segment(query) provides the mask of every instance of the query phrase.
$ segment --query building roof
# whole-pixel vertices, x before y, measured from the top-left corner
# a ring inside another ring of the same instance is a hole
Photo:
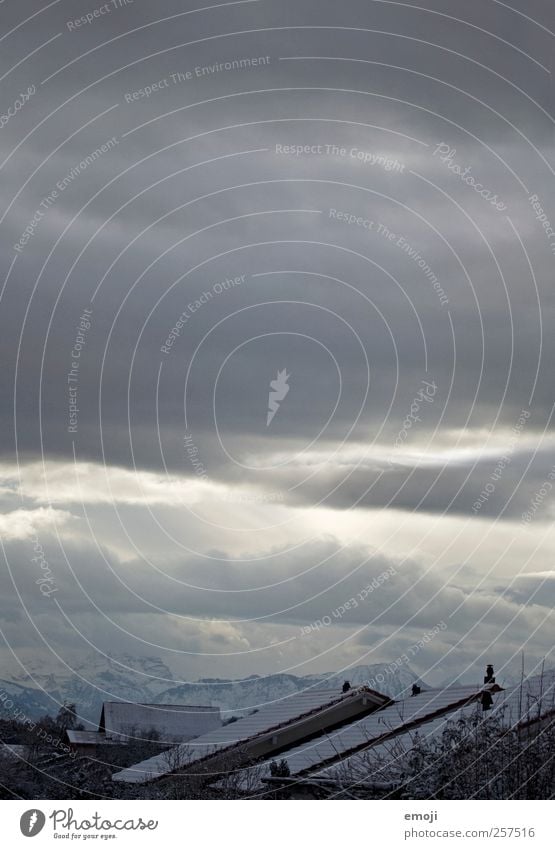
[[[477,714],[478,718],[487,721],[492,717],[500,718],[508,727],[525,727],[555,713],[555,669],[541,675],[530,677],[511,689],[492,694],[493,702],[491,709],[484,714],[477,704],[468,705],[454,712],[450,712],[382,743],[375,745],[340,762],[310,775],[316,779],[340,779],[349,776],[351,782],[359,780],[366,781],[395,782],[402,778],[405,759],[415,745],[417,733],[420,741],[427,742],[440,736],[449,724]],[[368,774],[368,760],[365,756],[368,750],[372,757],[372,764],[376,765],[371,775]]]
[[[115,774],[112,780],[133,783],[141,783],[159,778],[186,766],[200,761],[226,750],[246,745],[268,734],[286,726],[291,727],[316,714],[322,714],[347,701],[360,698],[364,694],[368,694],[376,704],[384,704],[390,701],[388,697],[363,687],[352,689],[345,693],[334,690],[324,690],[310,689],[284,697],[237,721],[224,726],[175,749],[173,758],[168,758],[167,753],[151,758]]]
[[[404,729],[413,728],[438,716],[449,714],[461,707],[476,700],[485,689],[492,690],[491,686],[469,685],[429,690],[389,705],[333,731],[326,733],[281,753],[277,759],[286,759],[291,776],[304,775],[329,764],[343,760],[350,754],[367,747],[381,739],[398,734]],[[255,783],[245,770],[245,785],[250,789],[267,787],[264,782],[270,775],[271,758],[263,764],[254,766],[251,770],[258,773],[258,779]],[[500,689],[494,684],[494,690]]]
[[[333,779],[340,782],[343,777],[349,776],[351,785],[356,782],[367,783],[370,779],[373,784],[384,782],[398,782],[402,777],[406,757],[414,747],[417,740],[427,742],[441,735],[451,723],[455,723],[462,718],[482,714],[481,705],[475,701],[457,710],[447,712],[442,715],[414,727],[409,731],[403,731],[381,742],[370,746],[323,769],[310,774],[310,779]],[[371,755],[372,764],[376,765],[370,776],[368,769],[368,754]],[[492,695],[494,699],[498,699],[502,693]]]
[[[501,699],[497,699],[493,707],[494,712],[501,715],[505,723],[512,726],[529,724],[555,713],[555,669],[545,671],[541,674],[524,678],[522,683],[505,690]]]
[[[69,743],[73,745],[96,745],[106,743],[105,734],[97,731],[86,731],[70,729],[67,729],[66,733]]]
[[[317,765],[338,759],[353,751],[387,735],[398,732],[403,727],[424,721],[435,714],[451,711],[476,698],[484,688],[479,689],[473,686],[457,686],[423,692],[419,695],[396,702],[345,727],[311,741],[287,753],[286,757],[291,773],[296,774],[311,770]]]
[[[152,731],[156,732],[159,743],[172,743],[186,741],[221,727],[220,708],[211,706],[189,705],[139,704],[127,702],[117,702],[111,701],[103,704],[98,731],[106,734],[106,739],[123,742],[148,738]]]

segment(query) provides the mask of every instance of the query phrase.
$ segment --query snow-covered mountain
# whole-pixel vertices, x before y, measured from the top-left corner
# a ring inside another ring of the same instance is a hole
[[[196,682],[177,685],[160,694],[160,701],[168,704],[175,703],[193,703],[218,705],[223,711],[239,714],[245,711],[256,709],[305,688],[332,689],[339,690],[345,680],[349,680],[352,686],[364,684],[394,698],[408,693],[413,683],[418,680],[418,676],[405,666],[390,673],[386,664],[377,665],[354,667],[339,674],[334,672],[303,676],[282,673],[265,676],[251,676],[245,679],[236,680],[216,679],[202,679]]]
[[[303,676],[282,673],[265,676],[253,676],[243,679],[202,679],[195,682],[179,683],[161,659],[152,657],[138,658],[125,655],[106,657],[92,654],[70,668],[61,665],[46,670],[39,663],[31,661],[25,664],[25,669],[10,670],[0,682],[16,706],[33,718],[48,713],[53,716],[64,701],[75,703],[81,721],[87,720],[94,725],[98,720],[103,701],[118,700],[172,704],[198,704],[219,706],[226,714],[252,710],[306,688],[340,689],[346,678],[353,685],[365,684],[394,698],[406,693],[418,678],[407,665],[390,672],[386,664],[354,667],[338,674],[334,672]],[[0,718],[3,713],[0,702]]]
[[[148,657],[138,658],[125,655],[104,657],[94,654],[66,666],[61,662],[56,666],[49,665],[48,671],[40,662],[32,660],[24,662],[24,668],[10,669],[5,675],[4,685],[7,693],[10,686],[19,688],[19,697],[12,700],[34,718],[45,713],[55,715],[59,706],[65,702],[75,702],[80,718],[97,724],[102,703],[110,700],[144,702],[160,702],[159,694],[169,687],[175,679],[168,667],[158,658]]]
[[[44,692],[39,689],[25,686],[10,680],[0,679],[0,719],[14,717],[18,708],[26,717],[33,718],[49,713],[56,713],[57,709],[55,704]]]

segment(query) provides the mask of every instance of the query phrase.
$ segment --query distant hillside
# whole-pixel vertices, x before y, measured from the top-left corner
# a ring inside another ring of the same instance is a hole
[[[9,680],[0,679],[0,719],[8,719],[14,716],[14,710],[18,708],[27,716],[32,719],[48,713],[53,714],[57,712],[56,703],[39,689],[24,686]]]
[[[340,689],[345,679],[356,685],[365,684],[392,697],[397,697],[408,691],[418,677],[406,666],[389,673],[386,664],[354,667],[347,672],[300,676],[284,673],[261,676],[251,676],[240,680],[210,678],[188,683],[177,683],[168,667],[158,658],[137,658],[122,656],[105,658],[94,655],[85,659],[71,670],[63,667],[46,672],[39,664],[27,665],[28,674],[20,670],[11,672],[0,684],[14,704],[32,718],[46,714],[55,715],[59,706],[65,701],[76,703],[80,720],[95,725],[98,721],[102,702],[108,700],[186,704],[205,704],[219,706],[224,712],[237,714],[254,709],[308,687]],[[0,702],[0,717],[8,715]]]
[[[418,677],[409,668],[399,669],[393,673],[387,672],[387,664],[369,666],[358,666],[340,674],[332,672],[317,675],[299,676],[283,673],[266,676],[252,676],[241,680],[206,679],[169,688],[160,694],[160,700],[164,702],[211,704],[219,706],[223,711],[239,713],[258,708],[292,693],[308,688],[340,689],[347,678],[352,686],[365,684],[393,698],[407,692]]]

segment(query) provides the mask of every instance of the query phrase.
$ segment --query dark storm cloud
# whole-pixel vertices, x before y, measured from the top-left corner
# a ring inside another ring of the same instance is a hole
[[[506,221],[489,213],[487,205],[436,163],[431,151],[442,140],[455,147],[462,165],[485,169],[492,186],[508,202],[517,226],[525,226],[548,321],[551,308],[547,279],[548,251],[516,180],[483,146],[487,144],[536,192],[545,168],[527,141],[491,110],[507,117],[535,143],[546,143],[548,120],[508,83],[476,64],[480,61],[536,97],[547,77],[536,62],[545,63],[546,33],[523,20],[516,41],[505,33],[513,17],[498,9],[479,19],[477,4],[464,9],[470,27],[441,16],[374,3],[370,10],[357,3],[343,10],[340,24],[333,4],[317,6],[321,26],[345,26],[339,33],[320,29],[291,30],[291,42],[280,31],[217,40],[144,59],[173,45],[224,32],[283,26],[283,9],[257,3],[177,18],[170,36],[170,22],[144,28],[82,58],[48,82],[39,102],[43,110],[71,94],[75,70],[84,85],[107,73],[109,78],[63,109],[75,128],[118,101],[121,106],[68,141],[43,167],[18,199],[8,220],[10,242],[23,230],[37,203],[89,149],[181,103],[250,88],[251,78],[257,87],[297,85],[299,63],[278,63],[277,57],[302,45],[305,55],[342,55],[356,57],[365,52],[377,63],[391,58],[390,40],[399,52],[398,63],[426,77],[376,65],[325,62],[303,65],[307,87],[323,89],[239,97],[161,120],[129,137],[79,178],[52,210],[14,268],[6,306],[26,296],[55,237],[99,187],[130,167],[79,216],[46,267],[29,318],[19,363],[21,380],[37,389],[37,356],[45,338],[45,319],[77,253],[124,201],[176,170],[219,155],[263,147],[269,153],[246,155],[166,181],[131,203],[98,233],[69,280],[55,315],[46,357],[43,433],[48,450],[66,454],[72,448],[60,426],[64,374],[68,366],[72,326],[110,262],[148,225],[190,197],[219,193],[167,218],[134,243],[106,280],[97,302],[96,324],[83,365],[81,452],[98,457],[96,377],[110,324],[137,277],[151,261],[156,263],[129,297],[114,327],[104,379],[104,424],[114,448],[112,461],[129,463],[129,452],[117,437],[126,416],[126,389],[136,335],[160,296],[190,267],[205,264],[165,296],[150,318],[137,352],[131,395],[133,429],[153,428],[153,390],[161,357],[153,356],[189,299],[229,275],[245,273],[250,284],[211,304],[195,317],[164,371],[162,431],[173,441],[182,421],[182,398],[167,387],[183,386],[185,364],[204,332],[235,309],[275,296],[320,302],[351,323],[360,334],[373,366],[373,406],[364,415],[375,422],[388,408],[398,369],[384,319],[397,346],[401,378],[415,382],[424,358],[422,331],[405,294],[380,270],[337,248],[303,248],[244,249],[216,262],[209,257],[251,242],[302,238],[357,250],[384,266],[414,302],[430,352],[429,370],[446,386],[455,359],[447,315],[429,283],[408,256],[381,237],[329,219],[328,210],[335,207],[385,223],[426,259],[448,294],[457,344],[457,372],[444,423],[470,419],[476,424],[512,416],[533,382],[539,350],[539,316],[524,257]],[[305,157],[301,163],[271,153],[276,143],[329,142],[381,151],[387,145],[409,168],[446,188],[476,218],[500,263],[498,270],[484,240],[446,197],[413,176],[339,165],[328,157]],[[209,353],[191,374],[197,430],[211,430],[214,369],[229,352],[233,332],[243,339],[246,323],[262,333],[292,327],[291,317],[267,308],[229,321],[210,338]],[[128,105],[123,95],[200,60],[225,59],[254,46],[270,50],[275,65],[250,76],[215,75]],[[58,40],[55,69],[100,43],[154,19],[147,10],[138,4],[109,13]],[[247,379],[224,387],[242,414],[226,411],[227,430],[257,433],[256,408],[269,381],[267,358],[249,357]],[[191,135],[228,124],[295,117],[300,114],[382,125],[385,131],[322,123],[284,122],[206,136],[199,145],[178,145],[135,166],[144,156]],[[314,358],[314,379],[302,386],[312,403],[283,411],[291,435],[323,417],[317,401],[324,364]],[[339,285],[304,276],[252,280],[249,274],[290,265],[338,277],[364,290],[385,318]],[[49,120],[21,150],[27,170],[69,135],[65,121]],[[365,365],[339,342],[352,399],[333,421],[337,434],[351,418],[365,379]],[[36,391],[20,398],[19,444],[30,452],[36,448]],[[327,344],[337,331],[321,312],[308,309],[298,317],[308,332]],[[541,368],[534,402],[547,418],[552,406],[549,374]],[[243,214],[249,218],[205,232],[156,260],[172,243],[204,226]],[[422,50],[418,42],[348,29],[357,26],[439,43],[445,49]],[[285,183],[221,192],[226,186],[286,178],[329,182]],[[14,351],[22,312],[13,304],[16,320],[2,337],[7,356]],[[313,208],[324,212],[317,216],[263,215],[268,209]],[[367,88],[387,98],[331,94],[332,88]],[[14,190],[22,185],[16,157],[6,176]],[[67,12],[57,6],[47,20],[63,28]],[[142,451],[140,463],[159,466],[157,451]],[[386,131],[390,128],[428,143],[427,149]],[[520,333],[511,364],[511,322]],[[382,197],[375,192],[395,197],[426,220]],[[474,297],[454,250],[459,254],[477,292]],[[179,4],[166,4],[162,18],[183,11]],[[551,356],[549,335],[544,348],[545,362]],[[361,185],[361,189],[337,186],[338,181]],[[307,4],[305,14],[309,21],[315,4]],[[305,26],[293,15],[286,24]],[[522,277],[529,296],[522,300]]]

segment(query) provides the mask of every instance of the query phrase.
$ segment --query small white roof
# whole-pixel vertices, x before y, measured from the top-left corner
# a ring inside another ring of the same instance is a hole
[[[311,689],[284,697],[237,721],[224,726],[174,749],[169,758],[167,752],[146,760],[113,775],[113,780],[131,783],[142,783],[168,774],[182,767],[198,761],[219,751],[247,742],[258,736],[277,729],[346,700],[359,697],[364,690],[359,688],[343,693],[336,690],[321,690]]]
[[[88,731],[69,729],[66,732],[69,742],[75,745],[97,745],[106,742],[104,734],[97,731]]]

